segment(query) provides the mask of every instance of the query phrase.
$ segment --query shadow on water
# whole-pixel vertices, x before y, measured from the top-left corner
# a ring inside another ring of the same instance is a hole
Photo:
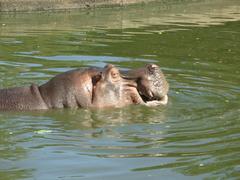
[[[170,84],[170,101],[167,107],[149,108],[138,106],[132,106],[120,109],[96,110],[53,110],[42,112],[6,112],[0,114],[0,177],[4,179],[77,179],[81,178],[90,179],[144,179],[148,178],[155,179],[174,179],[179,178],[186,179],[237,178],[240,172],[239,161],[239,139],[240,133],[239,114],[240,88],[239,69],[240,41],[239,37],[240,17],[240,1],[214,0],[210,1],[173,1],[166,3],[154,3],[147,6],[135,6],[119,9],[103,9],[91,11],[81,11],[23,14],[0,14],[0,87],[21,86],[33,83],[41,84],[56,74],[73,68],[94,66],[102,67],[107,63],[112,63],[122,69],[139,67],[150,62],[161,66]]]

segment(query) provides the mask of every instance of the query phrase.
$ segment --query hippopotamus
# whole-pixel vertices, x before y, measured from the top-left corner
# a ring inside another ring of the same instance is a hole
[[[165,102],[157,100],[153,100],[145,102],[140,95],[137,90],[137,84],[134,80],[124,79],[121,75],[118,69],[114,66],[110,64],[105,67],[105,69],[102,74],[102,78],[97,82],[95,87],[94,90],[94,94],[93,103],[95,107],[105,107],[103,108],[110,107],[122,107],[127,105],[136,104],[140,104],[148,106],[156,106],[162,104],[166,103]]]
[[[166,104],[166,99],[162,99],[156,91],[156,87],[148,86],[152,89],[145,87],[152,83],[147,83],[147,73],[136,73],[142,70],[130,71],[129,73],[129,77],[124,78],[119,72],[117,68],[110,64],[101,70],[93,68],[72,70],[58,75],[52,78],[51,80],[40,86],[33,84],[29,87],[19,87],[0,90],[0,110],[44,110],[54,108],[77,108],[79,107],[88,108],[120,107],[132,104],[140,104],[148,106],[156,106],[160,104]],[[144,99],[142,98],[140,94],[144,95]],[[153,86],[159,84],[152,84]],[[142,80],[145,78],[146,76],[146,80]]]
[[[162,105],[163,104],[167,104],[168,100],[168,97],[169,85],[163,73],[158,65],[154,64],[148,64],[144,67],[130,70],[126,72],[123,72],[123,77],[127,79],[135,79],[135,80],[137,84],[137,89],[140,94],[144,100],[149,100],[147,101],[156,100],[160,100]]]

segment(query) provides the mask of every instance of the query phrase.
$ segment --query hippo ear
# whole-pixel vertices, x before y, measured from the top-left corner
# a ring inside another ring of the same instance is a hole
[[[97,79],[100,80],[102,78],[103,74],[103,72],[101,70],[97,75]]]
[[[99,72],[97,75],[93,76],[92,81],[93,84],[95,85],[98,81],[102,79],[102,72]]]

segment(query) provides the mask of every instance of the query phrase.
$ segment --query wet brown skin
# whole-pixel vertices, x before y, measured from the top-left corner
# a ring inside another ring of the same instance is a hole
[[[94,91],[93,106],[98,108],[117,107],[121,107],[133,104],[140,104],[148,106],[156,106],[164,103],[161,101],[154,101],[144,102],[137,90],[137,83],[133,80],[129,80],[121,77],[121,75],[119,71],[115,66],[111,65],[107,65],[104,69],[101,79],[98,81],[94,89]]]
[[[1,89],[0,92],[0,109],[1,111],[8,110],[31,110],[40,109],[45,110],[43,109],[48,109],[48,107],[45,103],[40,93],[37,85],[34,84],[29,87],[20,87],[5,89]]]
[[[146,67],[130,70],[124,73],[124,78],[129,79],[134,79],[137,84],[137,88],[143,99],[148,101],[155,100],[165,101],[165,104],[167,104],[168,98],[169,85],[163,73],[158,65],[154,64],[148,64],[144,66]]]
[[[74,108],[81,107],[85,108],[92,107],[93,91],[93,89],[96,83],[101,77],[101,71],[97,69],[91,68],[93,69],[84,69],[86,70],[78,69],[74,70],[63,73],[56,76],[46,83],[40,86],[39,90],[44,100],[48,107],[49,108]]]
[[[92,106],[92,92],[94,84],[99,80],[101,72],[96,69],[78,69],[70,71],[58,75],[54,77],[49,81],[41,86],[33,85],[29,87],[20,87],[5,89],[0,90],[0,110],[17,110],[21,111],[30,110],[42,110],[54,108],[62,108],[66,107],[73,108],[82,107],[86,108]]]

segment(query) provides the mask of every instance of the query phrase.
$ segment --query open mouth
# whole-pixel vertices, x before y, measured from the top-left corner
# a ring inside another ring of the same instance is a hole
[[[152,97],[144,95],[145,94],[141,93],[141,91],[138,91],[139,94],[144,102],[155,101],[155,100],[159,101],[162,99],[157,97],[152,96]]]
[[[151,99],[149,99],[149,98],[145,96],[140,94],[140,95],[142,99],[145,103],[149,101],[151,101]]]

